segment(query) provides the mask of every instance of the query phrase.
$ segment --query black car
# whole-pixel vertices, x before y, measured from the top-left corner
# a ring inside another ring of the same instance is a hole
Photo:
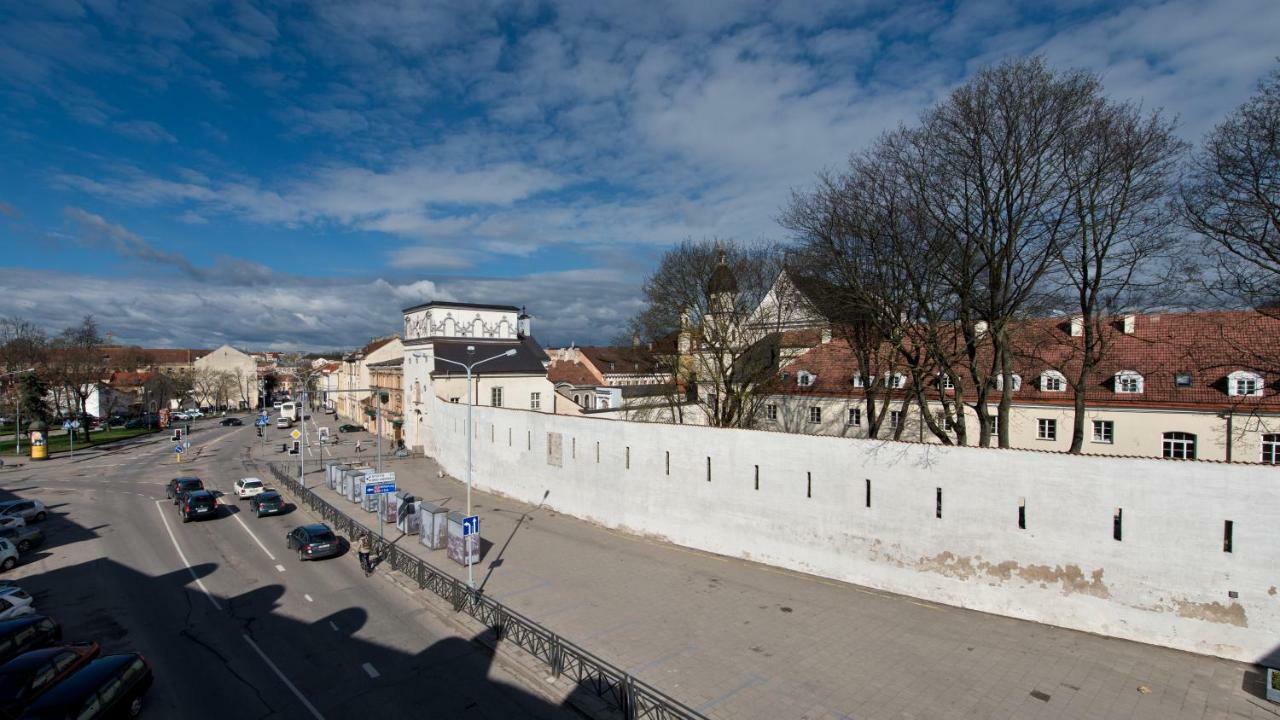
[[[228,417],[220,420],[220,425],[225,427],[228,426],[240,426],[244,424],[241,419],[237,417]]]
[[[364,428],[358,425],[350,424],[343,424],[338,427],[338,431],[342,433],[353,432],[358,432],[364,430]]]
[[[159,429],[159,421],[158,417],[153,416],[149,418],[145,417],[134,417],[123,424],[126,429]]]
[[[287,547],[291,550],[297,549],[299,560],[316,559],[334,556],[339,552],[339,545],[337,537],[329,527],[321,522],[297,527],[287,535]]]
[[[195,490],[204,490],[203,482],[199,478],[187,476],[172,479],[166,486],[166,497],[172,499],[176,505],[179,501],[179,497],[184,493]]]
[[[20,553],[25,553],[43,542],[45,538],[43,532],[37,528],[30,526],[14,527],[13,526],[0,528],[0,537],[8,540],[14,544]]]
[[[48,646],[62,640],[62,630],[58,623],[47,616],[37,614],[0,622],[0,662],[6,662],[27,651]]]
[[[217,500],[214,494],[206,490],[193,490],[187,492],[181,497],[178,507],[179,513],[185,523],[197,519],[217,516]]]
[[[58,646],[28,651],[0,666],[0,716],[7,718],[16,717],[40,695],[85,666],[100,654],[100,646],[94,642]]]
[[[277,514],[283,512],[286,506],[285,500],[277,491],[268,489],[256,495],[248,497],[250,508],[258,517],[269,514]]]
[[[142,710],[143,697],[153,682],[153,672],[144,657],[139,652],[105,656],[92,661],[83,668],[36,699],[21,717],[32,720],[64,720],[68,718],[136,717]]]

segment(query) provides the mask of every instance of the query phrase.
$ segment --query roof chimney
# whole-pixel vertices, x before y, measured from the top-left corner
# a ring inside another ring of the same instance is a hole
[[[1084,319],[1082,315],[1075,315],[1071,317],[1070,324],[1070,335],[1073,337],[1079,337],[1083,335],[1084,323]]]

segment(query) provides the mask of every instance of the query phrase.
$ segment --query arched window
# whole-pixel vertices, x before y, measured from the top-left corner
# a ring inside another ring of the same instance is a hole
[[[1176,431],[1163,433],[1163,458],[1180,459],[1192,460],[1196,459],[1196,434]]]
[[[816,382],[816,376],[806,371],[798,371],[797,378],[797,384],[801,387],[810,387]]]
[[[1040,377],[1040,390],[1043,392],[1060,392],[1065,390],[1066,386],[1065,376],[1061,372],[1054,370],[1045,370]]]
[[[1114,377],[1114,391],[1119,394],[1139,394],[1143,392],[1144,379],[1142,375],[1135,371],[1129,370],[1125,370],[1116,373]]]
[[[1242,370],[1233,372],[1228,375],[1228,395],[1233,396],[1262,396],[1264,387],[1263,378],[1257,373]]]

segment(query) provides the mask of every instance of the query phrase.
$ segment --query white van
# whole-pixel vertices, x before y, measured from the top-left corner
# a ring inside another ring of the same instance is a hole
[[[276,426],[279,429],[287,429],[292,427],[293,421],[289,418],[285,416],[282,416],[278,418],[277,417]]]

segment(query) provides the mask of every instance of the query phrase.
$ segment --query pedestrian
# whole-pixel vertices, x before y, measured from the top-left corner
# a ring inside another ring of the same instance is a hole
[[[362,444],[362,440],[358,439],[355,446],[355,451],[357,454],[363,451]]]
[[[368,533],[361,536],[358,547],[358,555],[362,569],[367,577],[371,574],[372,568],[370,560],[371,548],[371,543]]]

